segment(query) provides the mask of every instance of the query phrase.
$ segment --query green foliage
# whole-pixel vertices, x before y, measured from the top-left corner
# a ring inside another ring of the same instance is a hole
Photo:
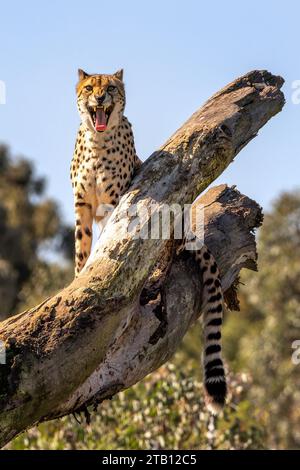
[[[41,178],[36,177],[31,163],[23,158],[16,159],[12,158],[6,146],[0,146],[0,289],[1,307],[0,318],[4,318],[9,314],[42,299],[46,295],[52,292],[58,286],[57,282],[52,282],[56,278],[61,280],[70,278],[70,270],[66,268],[61,268],[43,260],[40,254],[41,250],[51,243],[58,252],[62,247],[61,254],[70,257],[72,253],[73,243],[70,236],[66,244],[66,237],[70,230],[62,222],[57,205],[54,200],[44,198],[45,181]],[[34,278],[40,281],[34,283]],[[30,296],[27,294],[30,289]]]
[[[92,419],[90,427],[84,423],[80,424],[72,416],[41,425],[16,438],[7,448],[12,449],[197,449],[232,449],[242,449],[263,448],[264,435],[259,418],[252,406],[244,397],[249,384],[246,375],[236,377],[231,383],[230,406],[219,419],[212,417],[205,409],[203,401],[202,384],[195,380],[190,369],[179,371],[172,365],[168,365],[147,377],[144,381],[124,392],[120,393],[110,401],[106,401],[99,407],[97,412],[92,412]]]
[[[241,312],[227,312],[223,337],[224,353],[230,373],[229,403],[220,417],[212,418],[205,410],[202,391],[200,359],[202,334],[200,324],[195,325],[185,338],[181,349],[173,359],[173,365],[165,366],[132,388],[103,403],[92,415],[91,425],[87,427],[82,416],[80,425],[73,416],[40,425],[16,438],[6,447],[14,449],[207,449],[300,448],[300,366],[292,363],[292,342],[300,338],[300,192],[282,194],[266,218],[259,234],[259,273],[247,272],[242,274],[240,294]],[[69,261],[73,256],[73,230],[63,224],[56,203],[44,197],[44,180],[36,177],[31,164],[23,159],[12,159],[6,147],[0,147],[0,295],[2,316],[10,311],[30,307],[64,286],[72,276],[71,262],[58,265],[42,257],[41,252],[46,245],[56,252],[61,251]]]
[[[266,417],[266,425],[269,430],[267,444],[273,448],[300,448],[300,366],[292,363],[292,342],[300,338],[300,233],[300,192],[283,193],[275,203],[272,212],[267,215],[260,233],[258,249],[259,255],[259,274],[245,273],[242,280],[245,284],[242,290],[242,310],[236,319],[236,314],[230,315],[226,327],[224,343],[230,343],[234,329],[243,316],[244,330],[236,344],[236,368],[246,370],[253,376],[253,386],[249,392],[249,399],[253,401],[258,409],[264,410]]]

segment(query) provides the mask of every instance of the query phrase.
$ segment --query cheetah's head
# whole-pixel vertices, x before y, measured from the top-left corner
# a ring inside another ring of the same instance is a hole
[[[79,81],[76,88],[77,94],[77,101],[79,113],[82,121],[91,132],[102,133],[119,124],[122,118],[125,105],[125,90],[123,80],[123,69],[111,75],[97,74],[90,75],[79,68]]]

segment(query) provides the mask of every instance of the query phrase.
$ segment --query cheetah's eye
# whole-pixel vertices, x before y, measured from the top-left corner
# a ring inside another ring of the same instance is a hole
[[[107,90],[108,92],[112,92],[116,91],[117,87],[112,85],[108,86]]]
[[[86,85],[85,88],[87,91],[92,91],[93,89],[94,88],[90,85]]]

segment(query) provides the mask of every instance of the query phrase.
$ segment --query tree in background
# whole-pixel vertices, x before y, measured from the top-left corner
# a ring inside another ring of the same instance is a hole
[[[268,432],[267,446],[280,449],[300,448],[300,366],[292,363],[292,342],[300,338],[300,192],[296,191],[282,194],[274,204],[271,212],[266,215],[260,234],[258,247],[259,259],[259,270],[258,274],[245,273],[242,280],[246,283],[241,292],[241,311],[238,315],[230,314],[225,330],[225,343],[230,362],[235,365],[236,370],[247,370],[252,376],[253,384],[249,391],[248,398],[260,412]]]
[[[63,223],[56,202],[45,197],[45,180],[36,176],[32,164],[24,158],[14,159],[10,154],[8,147],[3,144],[0,148],[0,296],[1,302],[0,319],[4,319],[7,314],[13,310],[16,312],[22,308],[29,307],[66,283],[70,277],[71,272],[68,268],[68,262],[73,256],[73,243],[70,228]],[[63,268],[47,260],[40,254],[47,247],[60,253],[66,262]]]

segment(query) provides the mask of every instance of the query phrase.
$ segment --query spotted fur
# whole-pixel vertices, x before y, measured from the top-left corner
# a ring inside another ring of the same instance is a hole
[[[195,259],[199,264],[203,278],[203,311],[202,318],[204,342],[203,349],[203,364],[204,384],[206,396],[206,402],[209,409],[214,413],[218,412],[224,405],[226,400],[227,390],[226,378],[222,354],[221,333],[223,317],[223,307],[224,303],[219,271],[216,261],[206,246],[203,246],[201,250],[195,252]]]
[[[76,88],[78,109],[81,119],[71,166],[71,177],[74,196],[74,202],[76,223],[75,234],[75,275],[79,274],[86,262],[91,250],[93,220],[100,224],[105,222],[106,206],[116,207],[121,196],[128,187],[135,172],[141,163],[136,153],[131,125],[123,114],[125,106],[125,90],[123,80],[123,72],[119,71],[112,75],[99,74],[95,75],[90,75],[79,69],[79,81]],[[96,130],[94,121],[95,113],[92,111],[100,108],[108,117],[106,130],[100,132]]]
[[[204,245],[200,250],[190,251],[197,263],[201,271],[203,283],[202,298],[202,306],[203,310],[202,314],[203,336],[203,370],[205,397],[206,404],[209,410],[214,414],[220,411],[225,404],[227,392],[226,375],[222,356],[221,333],[223,317],[223,304],[224,306],[223,294],[218,267],[214,257],[207,247]],[[177,252],[181,252],[185,247],[185,239],[180,244]]]

